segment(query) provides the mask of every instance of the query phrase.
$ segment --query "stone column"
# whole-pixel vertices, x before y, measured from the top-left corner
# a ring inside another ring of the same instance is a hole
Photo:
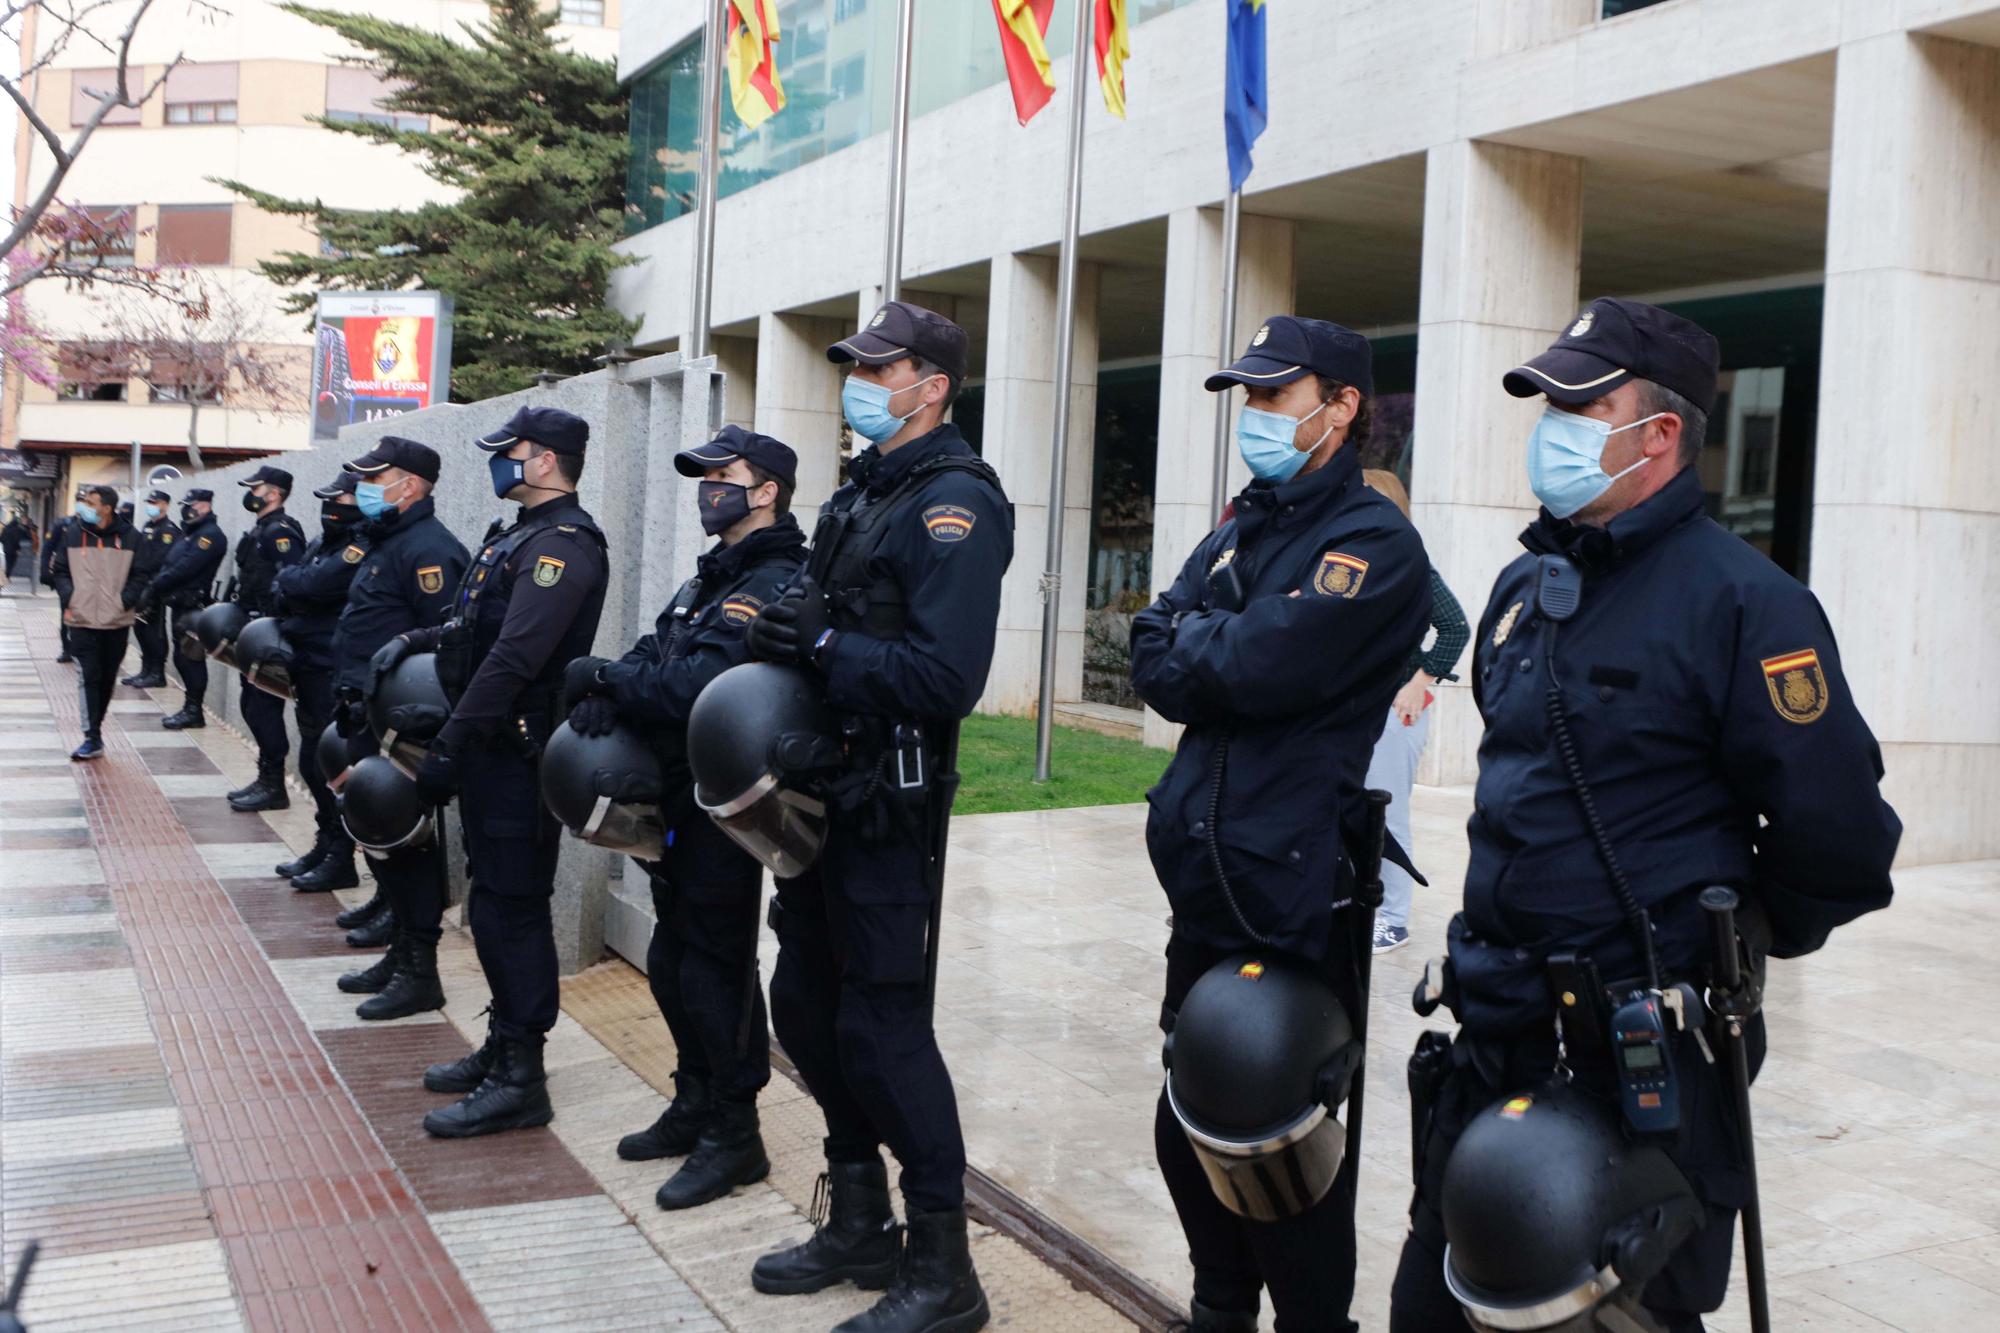
[[[2000,50],[1898,32],[1843,46],[1838,53],[1810,579],[1840,640],[1848,686],[1882,743],[1887,795],[1906,823],[1899,859],[1904,863],[1969,860],[2000,855],[2000,827],[1991,816],[1991,794],[2000,788],[2000,713],[1986,684],[1986,665],[2000,657],[2000,611],[1988,587],[2000,541],[2000,432],[1992,409],[1994,368],[2000,365],[2000,253],[1993,222],[2000,214]]]
[[[1005,579],[994,661],[980,710],[1031,714],[1038,701],[1043,603],[1039,586],[1046,562],[1048,499],[1053,441],[1058,273],[1054,257],[1013,253],[992,259],[986,365],[983,457],[999,470],[1016,510],[1014,558]],[[1066,474],[1056,700],[1066,702],[1081,698],[1098,352],[1097,271],[1094,265],[1079,264]]]
[[[758,339],[754,337],[718,336],[711,339],[717,369],[725,378],[723,421],[747,429],[755,429],[756,412]]]
[[[1169,214],[1152,555],[1152,581],[1155,592],[1169,588],[1194,546],[1209,532],[1215,433],[1214,400],[1201,384],[1217,367],[1222,316],[1223,256],[1221,211],[1189,207]],[[1242,215],[1235,329],[1240,349],[1269,315],[1294,313],[1294,225],[1290,220]],[[1179,729],[1147,710],[1144,737],[1149,745],[1172,746]],[[1248,483],[1248,472],[1231,450],[1231,493]]]
[[[842,372],[825,358],[825,347],[852,331],[843,320],[774,311],[759,317],[754,411],[757,430],[789,444],[799,455],[798,483],[793,508],[809,532],[816,507],[831,495],[839,479],[840,391]]]
[[[1545,348],[1576,313],[1580,264],[1582,163],[1579,159],[1491,143],[1457,141],[1428,150],[1412,475],[1413,515],[1430,557],[1476,625],[1497,572],[1520,551],[1515,537],[1537,509],[1525,473],[1524,446],[1542,400],[1514,400],[1500,387],[1504,372]],[[1437,702],[1419,782],[1451,784],[1473,780],[1480,724],[1468,688],[1448,685]]]

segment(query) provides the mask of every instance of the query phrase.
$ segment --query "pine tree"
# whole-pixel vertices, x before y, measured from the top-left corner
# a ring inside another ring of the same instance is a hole
[[[280,198],[233,179],[219,182],[264,210],[308,219],[321,239],[321,252],[287,252],[258,266],[267,278],[296,290],[284,301],[289,311],[309,314],[319,289],[384,290],[419,288],[449,293],[454,301],[452,398],[469,401],[524,388],[538,369],[574,373],[593,369],[592,359],[637,328],[606,303],[611,272],[631,261],[611,248],[622,235],[628,103],[612,65],[557,46],[551,31],[557,19],[532,0],[491,0],[487,26],[463,25],[462,39],[382,19],[288,3],[280,8],[341,36],[368,54],[343,62],[371,69],[400,86],[381,105],[395,115],[430,117],[429,130],[315,117],[319,125],[410,154],[456,197],[414,208],[346,211],[320,201]]]

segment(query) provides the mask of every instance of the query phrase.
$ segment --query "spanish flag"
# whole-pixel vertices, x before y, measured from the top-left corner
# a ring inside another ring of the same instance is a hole
[[[1024,126],[1049,102],[1055,87],[1045,40],[1054,9],[1054,0],[993,0],[1005,65],[1019,123]]]
[[[776,65],[774,47],[780,36],[776,0],[728,0],[729,28],[725,58],[734,109],[746,128],[754,129],[787,104]]]
[[[1126,116],[1124,64],[1130,53],[1126,0],[1095,0],[1094,44],[1102,94],[1107,111],[1121,119]]]

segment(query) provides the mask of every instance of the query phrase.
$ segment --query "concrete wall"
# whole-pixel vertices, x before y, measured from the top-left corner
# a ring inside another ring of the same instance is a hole
[[[475,553],[492,518],[513,516],[517,507],[493,497],[484,453],[470,443],[525,405],[558,407],[581,416],[591,424],[591,445],[580,490],[584,505],[603,526],[610,541],[610,583],[594,652],[615,658],[646,631],[705,543],[694,506],[695,488],[672,470],[673,453],[710,438],[721,417],[724,384],[709,360],[684,367],[678,355],[655,357],[473,405],[447,405],[344,431],[338,441],[272,460],[295,475],[292,512],[312,535],[320,527],[311,490],[333,478],[344,461],[364,454],[381,434],[394,434],[424,442],[439,451],[443,467],[435,493],[439,518]],[[606,900],[624,873],[625,860],[565,836],[555,902],[557,943],[566,972],[592,964],[603,952]],[[232,542],[253,520],[240,506],[237,482],[262,463],[246,462],[196,473],[181,485],[214,488],[217,513]],[[214,668],[208,701],[211,711],[240,729],[240,675]],[[463,858],[453,856],[455,896],[462,896]],[[461,835],[453,818],[450,837],[456,851]]]

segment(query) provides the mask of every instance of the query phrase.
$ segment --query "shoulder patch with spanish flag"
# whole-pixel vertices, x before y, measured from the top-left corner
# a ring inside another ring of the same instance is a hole
[[[566,564],[561,558],[542,554],[537,560],[532,572],[532,580],[538,587],[549,588],[555,586],[561,578],[566,568]]]
[[[350,544],[341,551],[341,559],[347,564],[357,564],[363,559],[365,552],[361,546]]]
[[[1351,599],[1358,594],[1370,564],[1365,560],[1339,552],[1328,552],[1323,554],[1312,578],[1312,587],[1321,594]]]
[[[288,552],[291,546],[291,538],[287,536],[280,536],[275,539],[274,544],[276,549],[281,553]]]
[[[1812,723],[1822,715],[1830,702],[1830,691],[1815,649],[1805,649],[1762,660],[1760,664],[1773,707],[1784,720],[1800,724]]]
[[[198,547],[201,549],[206,549],[210,547],[212,543],[212,539],[205,536],[198,538]]]
[[[942,543],[954,543],[964,540],[974,529],[976,518],[972,511],[962,506],[943,504],[930,507],[923,511],[922,518],[931,539]]]
[[[170,544],[174,539],[175,535],[172,531],[162,530],[159,535],[159,540],[164,544]]]
[[[726,598],[721,605],[721,615],[724,620],[735,625],[745,625],[759,614],[764,603],[752,595],[739,593]]]
[[[444,582],[442,568],[439,564],[417,568],[416,577],[420,591],[426,594],[434,595],[442,591]]]

